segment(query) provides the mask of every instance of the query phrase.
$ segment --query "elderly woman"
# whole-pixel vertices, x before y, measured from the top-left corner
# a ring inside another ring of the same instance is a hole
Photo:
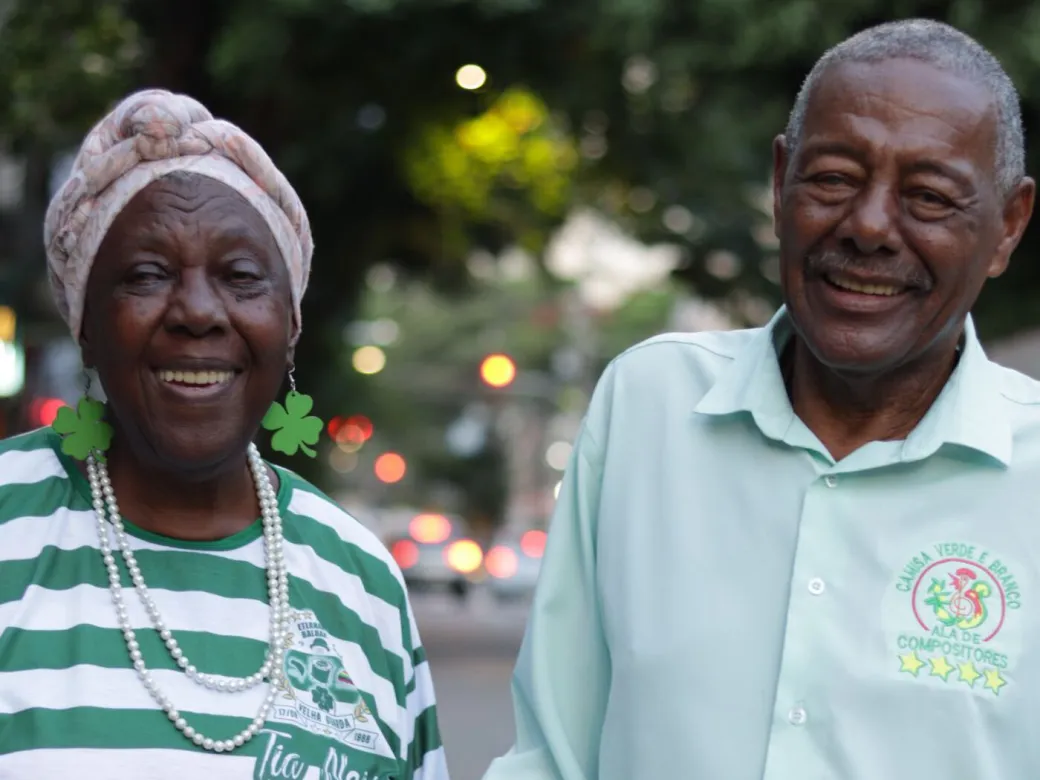
[[[129,96],[86,137],[68,182],[50,206],[45,231],[51,281],[59,309],[81,347],[84,365],[95,370],[108,403],[86,401],[65,414],[61,433],[45,428],[0,443],[0,778],[301,779],[447,778],[430,676],[399,570],[375,537],[298,475],[263,462],[252,441],[292,366],[312,248],[307,216],[295,192],[254,140],[188,98],[158,90]]]

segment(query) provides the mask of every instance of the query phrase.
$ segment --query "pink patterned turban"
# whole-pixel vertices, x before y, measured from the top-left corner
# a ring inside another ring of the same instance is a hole
[[[52,200],[45,219],[44,236],[51,286],[60,312],[77,341],[80,337],[87,281],[100,244],[118,214],[134,196],[158,178],[176,171],[192,172],[215,179],[237,191],[262,215],[274,236],[290,274],[294,316],[297,327],[301,325],[300,303],[309,279],[313,246],[308,217],[295,191],[260,146],[237,126],[214,118],[206,108],[192,98],[162,90],[147,90],[129,96],[88,133],[73,164],[71,176]]]

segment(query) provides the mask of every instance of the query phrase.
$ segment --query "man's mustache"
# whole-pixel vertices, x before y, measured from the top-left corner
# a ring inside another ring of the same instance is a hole
[[[881,277],[907,288],[929,291],[934,285],[932,277],[923,269],[918,266],[909,266],[905,263],[899,263],[881,260],[838,250],[822,250],[808,254],[805,261],[805,270],[810,274],[822,276],[832,273],[839,273],[845,271],[857,273],[866,276]]]

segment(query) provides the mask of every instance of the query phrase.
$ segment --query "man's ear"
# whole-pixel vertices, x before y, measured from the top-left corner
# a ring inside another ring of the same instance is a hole
[[[999,276],[1006,270],[1012,254],[1018,246],[1024,232],[1032,216],[1036,192],[1036,183],[1031,177],[1024,177],[1021,181],[1006,199],[1003,211],[1003,234],[988,270],[988,275],[992,278]]]

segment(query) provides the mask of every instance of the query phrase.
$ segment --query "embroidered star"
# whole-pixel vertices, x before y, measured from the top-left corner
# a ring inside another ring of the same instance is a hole
[[[958,669],[961,681],[968,685],[969,687],[973,687],[977,679],[982,676],[976,669],[972,663],[968,662],[959,665]]]
[[[993,691],[995,695],[999,695],[1000,689],[1007,684],[1006,680],[1002,678],[998,669],[987,669],[984,674],[985,676],[985,682],[984,687]]]
[[[912,651],[911,653],[900,655],[901,667],[900,671],[909,673],[914,676],[918,676],[919,671],[924,664],[917,656],[916,651]]]
[[[928,659],[931,669],[930,675],[941,678],[945,682],[950,674],[954,669],[943,655],[938,657],[933,657]]]

